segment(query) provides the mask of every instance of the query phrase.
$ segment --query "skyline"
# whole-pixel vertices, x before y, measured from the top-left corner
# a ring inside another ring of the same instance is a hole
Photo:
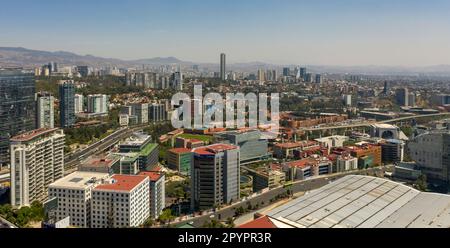
[[[450,64],[450,35],[444,31],[450,27],[450,22],[445,12],[450,3],[442,0],[424,2],[400,0],[391,3],[385,0],[378,1],[368,0],[363,1],[343,0],[338,3],[321,0],[317,1],[247,1],[243,2],[231,1],[148,1],[136,0],[124,4],[117,1],[103,1],[92,3],[84,0],[73,2],[47,1],[43,3],[27,0],[4,3],[0,13],[0,27],[4,35],[0,43],[1,47],[24,47],[30,49],[53,51],[68,51],[83,55],[90,54],[95,56],[128,60],[172,56],[184,61],[199,63],[219,63],[219,53],[226,53],[230,64],[259,61],[274,64],[296,64],[350,66],[378,65],[383,66],[425,66]],[[15,15],[13,10],[20,8],[23,14],[19,16]]]

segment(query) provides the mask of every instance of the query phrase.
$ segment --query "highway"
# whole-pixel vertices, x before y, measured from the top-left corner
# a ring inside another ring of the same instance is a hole
[[[436,114],[419,115],[403,117],[388,120],[378,121],[365,122],[356,124],[352,124],[339,126],[330,126],[314,128],[299,128],[300,131],[319,131],[337,129],[348,128],[352,128],[368,126],[375,124],[389,123],[396,122],[413,119],[424,118],[428,117],[441,116],[450,115],[450,113],[440,113]]]
[[[301,192],[307,192],[324,186],[333,181],[350,174],[363,174],[381,172],[383,173],[385,169],[393,165],[388,165],[390,166],[376,167],[363,170],[345,172],[347,173],[340,173],[325,175],[294,182],[291,186],[285,187],[279,187],[260,194],[248,199],[223,208],[219,210],[210,212],[201,216],[195,217],[185,218],[181,220],[177,220],[170,224],[175,224],[180,225],[189,223],[196,227],[201,227],[206,222],[213,219],[224,221],[231,217],[235,217],[236,210],[240,207],[247,209],[249,203],[253,206],[258,204],[259,208],[258,209],[268,206],[276,202],[271,203],[270,200],[279,195],[285,193],[290,189],[292,194],[295,194]]]

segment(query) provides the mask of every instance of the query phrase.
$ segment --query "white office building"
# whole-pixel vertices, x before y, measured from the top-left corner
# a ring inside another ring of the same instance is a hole
[[[27,206],[36,201],[44,202],[47,198],[47,194],[48,186],[55,181],[63,177],[64,173],[64,152],[65,136],[62,129],[38,129],[14,137],[10,139],[11,167],[11,206]]]
[[[339,156],[336,161],[336,168],[337,172],[343,172],[347,171],[356,170],[358,169],[358,158],[350,156]]]
[[[75,114],[81,113],[84,112],[84,96],[79,94],[75,94],[75,98],[74,102],[75,106],[74,109],[75,107]]]
[[[91,225],[92,228],[112,228],[137,227],[142,224],[150,217],[149,195],[149,176],[133,175],[113,175],[110,179],[106,180],[104,184],[97,185],[92,191]]]
[[[161,215],[162,211],[165,207],[165,175],[161,172],[141,172],[140,175],[147,176],[149,177],[150,181],[149,180],[150,192],[150,216],[155,219],[156,219]]]
[[[91,211],[92,189],[96,186],[100,184],[109,177],[108,173],[78,171],[60,179],[49,185],[48,193],[50,198],[48,199],[57,198],[58,205],[55,214],[56,221],[62,220],[69,216],[70,218],[70,226],[73,226],[83,228],[89,228],[91,223]]]

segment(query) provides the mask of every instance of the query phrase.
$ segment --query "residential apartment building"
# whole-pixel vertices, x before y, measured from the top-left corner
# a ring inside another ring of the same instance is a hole
[[[160,216],[162,212],[165,207],[165,177],[164,173],[160,172],[153,171],[151,172],[142,172],[138,175],[148,176],[149,178],[150,204],[150,218],[156,219]]]
[[[37,129],[44,128],[54,128],[54,98],[50,93],[44,92],[39,92],[41,93],[37,93],[36,100],[37,108],[36,106],[37,113],[36,120],[37,124],[36,125]]]
[[[10,139],[11,177],[11,205],[16,206],[27,206],[36,201],[43,201],[47,199],[47,189],[50,184],[64,176],[64,154],[65,136],[62,129],[38,129],[16,136]]]

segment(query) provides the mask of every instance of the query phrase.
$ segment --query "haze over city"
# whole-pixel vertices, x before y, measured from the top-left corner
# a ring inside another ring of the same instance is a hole
[[[344,65],[377,65],[422,66],[450,64],[450,34],[444,31],[450,28],[448,13],[450,2],[442,0],[423,1],[389,0],[295,1],[270,1],[266,0],[232,1],[145,1],[141,0],[121,1],[38,1],[25,0],[3,2],[0,11],[0,28],[2,32],[1,47],[23,47],[31,49],[51,51],[65,51],[111,58],[130,59],[174,56],[182,60],[200,63],[217,62],[217,53],[224,52],[229,55],[229,63],[258,61],[277,64]],[[21,9],[20,15],[8,10]]]

